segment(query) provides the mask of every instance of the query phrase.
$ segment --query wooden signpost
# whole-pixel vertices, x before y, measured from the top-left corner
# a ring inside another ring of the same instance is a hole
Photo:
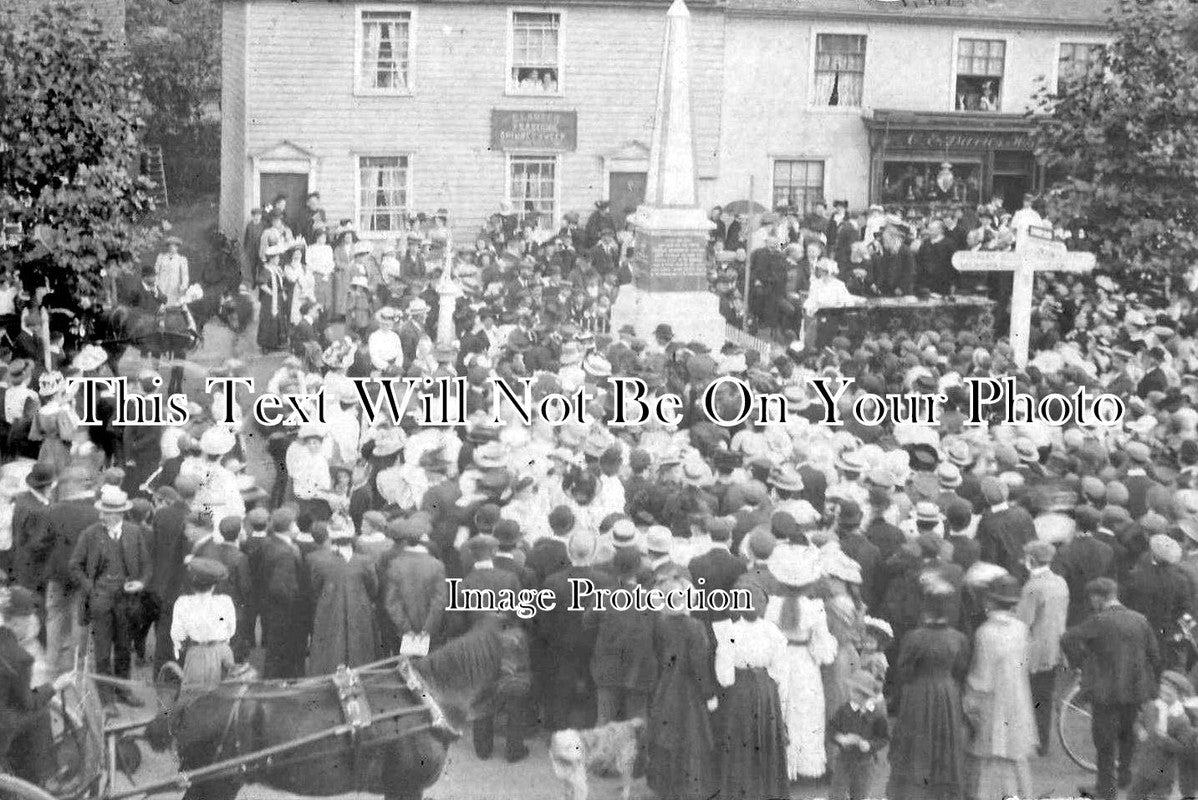
[[[1031,227],[1026,234],[1019,237],[1014,251],[995,252],[989,251],[962,251],[953,255],[953,265],[959,272],[1012,272],[1013,276],[1010,316],[1010,340],[1016,364],[1021,368],[1027,366],[1035,274],[1039,272],[1069,272],[1082,273],[1092,271],[1097,263],[1093,253],[1067,251],[1064,242],[1053,240],[1051,229]]]

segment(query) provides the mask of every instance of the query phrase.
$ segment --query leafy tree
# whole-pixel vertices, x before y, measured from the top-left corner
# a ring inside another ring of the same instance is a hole
[[[133,66],[142,77],[144,94],[149,106],[148,118],[150,135],[171,137],[194,134],[216,121],[220,94],[220,2],[180,2],[169,0],[131,0],[127,8],[126,24]]]
[[[47,281],[54,295],[86,304],[102,292],[102,275],[133,264],[139,240],[138,219],[152,209],[151,182],[137,174],[143,125],[137,79],[120,50],[105,36],[97,22],[65,4],[42,7],[25,20],[0,19],[0,86],[5,87],[5,109],[0,118],[0,219],[23,233],[4,253],[5,261],[17,267],[27,287]],[[40,268],[48,257],[56,268]]]
[[[1052,174],[1063,176],[1051,186],[1050,197],[1057,210],[1082,225],[1100,257],[1116,270],[1164,275],[1179,275],[1198,260],[1198,52],[1193,48],[1194,12],[1186,0],[1119,0],[1110,15],[1115,38],[1096,68],[1072,77],[1062,76],[1057,92],[1041,91],[1041,117],[1036,130],[1037,153]]]

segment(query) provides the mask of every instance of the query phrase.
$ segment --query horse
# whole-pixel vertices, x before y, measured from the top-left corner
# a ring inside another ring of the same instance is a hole
[[[234,800],[242,785],[259,784],[304,796],[323,797],[361,791],[382,794],[386,800],[421,800],[424,790],[437,781],[444,767],[448,748],[466,724],[470,707],[500,676],[501,645],[497,625],[482,623],[419,660],[400,659],[398,667],[360,672],[360,701],[373,721],[347,734],[320,738],[320,734],[346,724],[350,713],[343,683],[331,677],[292,681],[225,682],[166,713],[152,725],[147,738],[152,748],[161,751],[170,743],[164,728],[173,736],[183,772],[241,757],[252,757],[248,767],[226,770],[213,777],[194,778],[187,786],[184,800]],[[253,758],[254,754],[310,736],[312,741],[268,758]]]

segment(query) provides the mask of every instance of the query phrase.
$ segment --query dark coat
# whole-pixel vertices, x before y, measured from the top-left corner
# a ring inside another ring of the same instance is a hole
[[[649,692],[657,680],[658,664],[654,646],[654,621],[656,616],[652,611],[633,609],[622,611],[611,609],[599,613],[598,627],[591,665],[591,674],[597,687],[615,687],[634,691]]]
[[[9,752],[15,740],[29,724],[34,715],[41,713],[53,695],[46,687],[30,688],[34,659],[21,645],[14,633],[6,627],[0,627],[0,761],[8,761]],[[49,738],[50,719],[47,713],[44,720],[45,738]],[[13,767],[26,768],[32,765],[14,763]]]
[[[880,598],[878,572],[881,556],[881,550],[860,532],[840,533],[839,539],[842,551],[856,562],[861,570],[861,591],[862,599],[868,607],[875,609]]]
[[[984,513],[978,524],[976,538],[979,544],[981,560],[999,565],[1021,580],[1027,577],[1027,572],[1022,563],[1024,545],[1034,539],[1036,535],[1033,519],[1025,509],[1016,505],[1011,505],[1000,511],[991,510]]]
[[[91,495],[57,502],[50,506],[48,532],[52,540],[51,552],[44,576],[45,582],[54,581],[69,587],[75,586],[71,568],[71,558],[82,532],[98,521],[99,517],[94,505],[95,499]]]
[[[1082,665],[1082,685],[1095,704],[1140,704],[1156,694],[1156,674],[1161,660],[1156,634],[1144,615],[1118,604],[1091,615],[1078,625],[1069,628],[1062,637],[1061,645],[1070,663]]]
[[[266,605],[286,604],[293,605],[305,597],[307,579],[301,554],[297,546],[280,540],[277,535],[271,533],[262,544],[259,551],[260,563],[260,572],[255,576],[259,592]]]
[[[514,596],[521,589],[520,580],[513,572],[493,566],[487,567],[475,567],[461,580],[460,589],[492,591],[498,596],[505,593],[510,593]],[[450,635],[458,635],[467,631],[479,616],[481,612],[459,610],[449,612],[448,622]]]
[[[388,618],[399,638],[408,633],[428,633],[432,638],[440,635],[448,597],[445,566],[431,554],[405,547],[381,563],[381,599]]]
[[[1071,541],[1062,545],[1055,556],[1052,566],[1053,571],[1065,578],[1069,591],[1068,625],[1076,624],[1090,614],[1090,607],[1085,587],[1092,580],[1099,577],[1115,577],[1114,552],[1110,545],[1090,535],[1075,534]]]
[[[1188,578],[1177,565],[1160,564],[1148,562],[1132,570],[1123,586],[1122,599],[1127,607],[1144,615],[1156,633],[1159,645],[1164,649],[1178,629],[1177,622],[1182,615],[1191,611],[1193,603],[1192,592]]]
[[[1127,509],[1132,519],[1138,520],[1148,511],[1148,498],[1153,489],[1160,491],[1164,487],[1146,474],[1137,473],[1124,476],[1123,481],[1128,491]]]
[[[124,458],[125,479],[122,483],[122,487],[130,497],[143,494],[141,487],[156,469],[162,467],[161,442],[163,427],[155,425],[126,425],[121,433]]]
[[[715,548],[690,560],[688,567],[689,571],[696,582],[695,586],[709,592],[717,589],[726,591],[732,589],[737,579],[746,571],[746,564],[721,546]],[[729,611],[707,611],[697,610],[692,614],[698,619],[710,623],[729,619],[731,615]]]
[[[229,542],[219,542],[208,540],[195,549],[193,555],[198,558],[212,559],[220,563],[226,568],[227,574],[225,579],[216,586],[216,593],[229,595],[240,616],[252,596],[252,579],[250,571],[249,559],[236,544]]]
[[[375,624],[374,602],[378,592],[378,580],[373,559],[354,552],[348,561],[338,553],[330,552],[326,556],[310,559],[310,583],[315,605],[310,645],[308,670],[310,675],[325,675],[334,673],[339,666],[357,667],[375,661],[378,656],[379,641]]]
[[[975,539],[965,536],[949,536],[947,540],[953,547],[952,562],[966,571],[980,560],[980,546]]]
[[[717,687],[712,670],[711,644],[702,623],[688,616],[659,615],[654,630],[654,649],[662,671],[649,706],[647,736],[649,748],[648,784],[659,796],[679,800],[712,797],[715,779],[714,760],[714,739],[705,703],[716,694]]]
[[[98,583],[104,575],[104,556],[107,549],[108,529],[101,523],[97,522],[88,527],[80,536],[71,558],[71,569],[75,584],[82,588],[86,596],[94,598],[110,592],[114,589]],[[144,586],[149,586],[153,575],[153,562],[150,556],[149,537],[137,526],[128,522],[123,522],[119,544],[128,581],[140,581]]]
[[[185,558],[191,548],[186,535],[187,503],[182,501],[156,510],[153,519],[150,540],[151,559],[154,565],[154,575],[148,589],[168,608],[173,607],[174,602],[183,592],[186,576]]]
[[[13,502],[11,529],[14,573],[13,578],[17,583],[35,592],[43,592],[47,567],[53,552],[54,541],[50,532],[49,521],[51,504],[44,502],[28,490],[17,495]]]

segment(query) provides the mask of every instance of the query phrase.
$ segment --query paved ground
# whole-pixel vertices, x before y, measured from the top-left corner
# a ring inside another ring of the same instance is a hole
[[[448,765],[441,779],[426,795],[431,800],[557,800],[564,796],[561,785],[552,774],[546,750],[546,736],[540,735],[529,743],[532,751],[529,759],[511,766],[499,758],[481,762],[474,754],[468,738],[451,746]],[[202,392],[202,378],[231,355],[246,360],[258,385],[262,387],[282,360],[279,356],[263,357],[258,354],[251,333],[240,342],[223,327],[211,324],[206,334],[204,347],[191,358],[195,366],[188,371],[188,391]],[[1079,786],[1093,779],[1063,755],[1055,740],[1050,757],[1034,762],[1036,794],[1041,797],[1062,797],[1075,795]],[[171,777],[178,770],[173,756],[152,754],[142,741],[143,765],[135,776],[138,785]],[[267,485],[274,472],[266,458],[261,437],[251,436],[248,443],[249,470]],[[619,797],[618,782],[610,779],[592,779],[591,797],[595,800],[609,800]],[[242,790],[240,800],[279,800],[296,796],[252,785]],[[826,784],[794,786],[791,798],[817,798],[827,796]],[[654,796],[642,779],[634,783],[633,800],[650,800]],[[877,777],[875,796],[882,797],[887,774],[884,768]],[[123,370],[132,373],[139,364],[132,355],[123,366]],[[131,784],[122,776],[116,786],[123,789]],[[181,792],[156,795],[165,798],[178,798]],[[349,794],[342,797],[351,798],[373,796]]]

